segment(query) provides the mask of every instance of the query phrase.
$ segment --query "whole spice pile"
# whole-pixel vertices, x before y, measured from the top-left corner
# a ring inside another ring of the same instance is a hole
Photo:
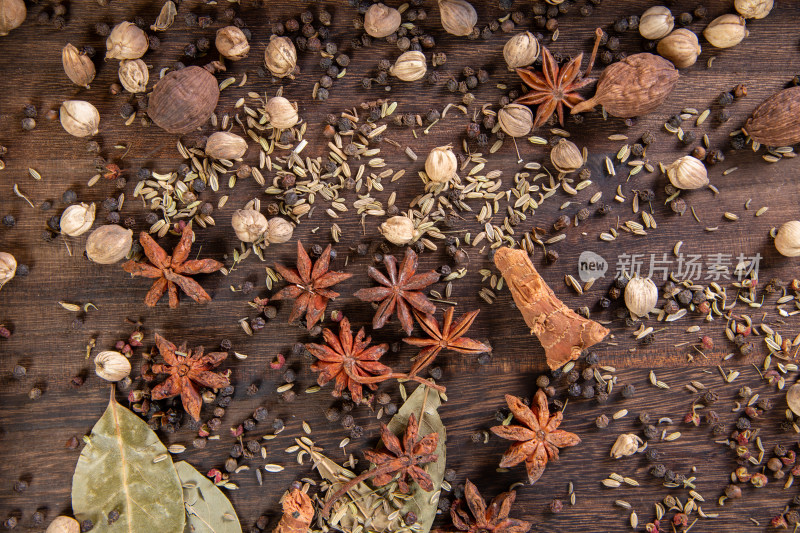
[[[797,27],[800,5],[762,0],[687,6],[581,0],[356,2],[192,4],[170,0],[147,6],[0,1],[0,46],[35,45],[27,64],[37,83],[19,83],[18,54],[9,54],[0,138],[0,310],[0,340],[8,367],[4,426],[6,462],[24,466],[0,491],[0,520],[6,529],[69,533],[124,530],[259,532],[526,532],[533,529],[671,532],[800,529],[800,498],[792,496],[800,435],[799,328],[800,219],[792,211],[793,144],[800,142],[800,78],[790,71],[792,50],[777,48],[783,63],[763,53],[764,43]],[[737,63],[736,53],[761,56],[771,76],[744,78],[759,69]],[[57,467],[44,483],[44,461],[75,465],[71,486]]]

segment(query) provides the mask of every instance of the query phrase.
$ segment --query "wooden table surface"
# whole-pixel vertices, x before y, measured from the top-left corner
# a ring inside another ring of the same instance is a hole
[[[751,357],[734,356],[723,368],[742,372],[733,384],[724,384],[716,365],[736,347],[724,337],[724,318],[708,322],[695,314],[669,324],[646,320],[656,331],[656,342],[644,347],[617,315],[596,305],[610,285],[619,254],[668,254],[679,240],[684,253],[761,255],[760,281],[794,279],[798,262],[776,254],[768,231],[798,216],[798,162],[788,158],[771,165],[750,149],[732,152],[727,140],[761,101],[784,86],[800,71],[797,36],[800,5],[781,0],[766,19],[747,23],[751,35],[733,49],[714,49],[701,38],[703,52],[696,65],[682,72],[676,88],[657,112],[629,124],[591,112],[580,126],[568,119],[565,127],[579,146],[589,148],[593,184],[573,198],[560,191],[519,226],[519,234],[536,226],[553,235],[552,224],[562,212],[572,216],[599,190],[615,210],[610,216],[592,216],[554,246],[561,259],[549,266],[538,249],[533,263],[569,307],[589,306],[593,318],[609,322],[613,337],[596,348],[602,364],[616,367],[619,383],[607,404],[570,399],[562,427],[580,435],[584,443],[563,453],[535,485],[519,487],[514,515],[535,522],[532,531],[630,531],[628,512],[613,503],[626,499],[639,514],[639,531],[654,518],[654,503],[669,493],[687,501],[687,489],[668,490],[649,475],[645,456],[610,460],[610,447],[620,432],[642,433],[636,416],[671,417],[658,428],[683,433],[676,441],[650,441],[673,471],[695,477],[706,514],[719,513],[716,519],[700,519],[693,531],[762,531],[797,493],[774,480],[764,489],[745,488],[742,500],[716,504],[737,461],[734,452],[715,442],[707,424],[696,428],[680,422],[697,397],[683,386],[698,379],[720,395],[716,410],[730,430],[740,415],[731,411],[740,386],[747,385],[775,405],[757,424],[769,459],[775,444],[794,445],[797,435],[779,429],[786,406],[783,393],[758,377],[765,353],[763,341]],[[227,277],[217,273],[200,279],[214,300],[205,306],[183,298],[178,310],[142,304],[149,282],[132,278],[117,266],[94,265],[82,255],[86,237],[41,240],[48,218],[63,211],[62,192],[73,189],[81,202],[99,202],[119,193],[109,181],[86,187],[95,170],[86,140],[72,137],[44,114],[68,98],[87,99],[102,115],[98,141],[106,158],[119,164],[128,180],[121,217],[134,217],[136,232],[147,228],[145,207],[132,196],[139,168],[171,172],[181,163],[175,136],[137,121],[126,127],[119,111],[130,95],[110,95],[109,85],[117,80],[117,61],[102,61],[104,41],[92,31],[97,22],[113,24],[139,15],[152,24],[160,7],[158,2],[113,1],[105,8],[87,0],[69,3],[64,30],[36,21],[40,12],[53,13],[51,2],[30,3],[26,24],[0,39],[0,144],[9,148],[0,177],[0,215],[14,214],[16,227],[0,226],[0,248],[30,267],[30,275],[13,279],[0,293],[0,321],[14,333],[0,342],[0,465],[0,519],[17,516],[20,531],[38,531],[30,517],[39,508],[50,518],[70,511],[71,476],[80,451],[64,447],[69,438],[87,434],[106,406],[109,384],[95,375],[85,345],[96,337],[95,354],[131,334],[131,321],[141,321],[148,350],[157,331],[173,341],[215,348],[225,338],[248,359],[227,359],[236,391],[218,434],[203,451],[191,449],[194,433],[187,428],[160,437],[189,447],[183,457],[202,471],[222,466],[234,441],[227,428],[241,424],[259,405],[269,408],[270,418],[247,435],[269,434],[272,416],[284,419],[287,429],[268,445],[268,461],[287,466],[258,487],[253,470],[232,476],[241,489],[228,493],[247,531],[261,514],[277,517],[279,496],[292,480],[314,475],[282,451],[300,433],[303,419],[313,427],[312,438],[335,459],[344,459],[336,445],[347,434],[338,423],[324,420],[331,387],[288,403],[279,400],[282,371],[269,370],[269,362],[282,352],[297,375],[298,392],[316,383],[307,359],[289,355],[292,344],[310,340],[305,331],[287,323],[290,306],[283,302],[266,329],[247,337],[237,320],[255,315],[246,302],[255,295],[267,296],[264,265],[252,256]],[[442,85],[391,82],[391,91],[361,89],[361,77],[376,74],[378,58],[396,58],[397,47],[381,42],[367,49],[352,50],[354,8],[343,2],[201,3],[181,2],[174,27],[160,34],[161,48],[145,55],[153,84],[160,70],[180,59],[185,45],[200,37],[214,38],[224,8],[232,7],[252,32],[250,57],[228,67],[237,83],[222,92],[216,114],[236,114],[235,102],[251,91],[273,95],[280,85],[308,124],[306,156],[327,156],[324,117],[378,97],[398,102],[397,112],[422,113],[460,100]],[[458,313],[481,309],[470,336],[490,341],[495,351],[486,365],[472,357],[447,353],[438,360],[449,400],[440,410],[447,429],[447,465],[456,470],[458,484],[469,478],[490,498],[525,476],[521,466],[502,474],[495,471],[507,441],[472,442],[472,435],[493,425],[504,394],[533,396],[536,378],[546,370],[543,349],[527,330],[505,288],[491,306],[476,295],[483,285],[479,269],[494,269],[483,245],[469,249],[468,274],[453,286]],[[624,164],[613,178],[602,170],[605,155],[613,158],[624,142],[607,140],[610,134],[626,134],[632,142],[649,129],[658,139],[648,150],[649,161],[667,163],[691,151],[663,129],[664,120],[685,108],[713,111],[703,126],[683,125],[725,152],[725,161],[708,169],[719,195],[706,188],[682,195],[700,218],[674,215],[665,204],[665,176],[644,171],[628,179]],[[353,59],[345,77],[336,81],[326,102],[311,101],[311,89],[322,73],[318,53],[300,52],[300,76],[274,83],[257,75],[272,23],[297,16],[307,7],[316,13],[323,5],[333,14],[331,37]],[[492,79],[475,90],[469,116],[486,103],[497,109],[501,82],[517,88],[519,80],[504,67],[501,50],[508,33],[474,41],[444,34],[434,2],[427,0],[424,26],[448,57],[440,72],[460,79],[463,66],[486,68]],[[450,143],[460,148],[469,119],[453,109],[428,135],[391,125],[385,136],[402,146],[380,145],[387,166],[407,173],[375,196],[385,202],[393,191],[402,210],[424,188],[417,176],[429,148]],[[351,297],[358,288],[372,285],[365,271],[371,260],[354,253],[356,244],[379,242],[378,217],[369,217],[363,229],[352,205],[356,193],[345,193],[348,210],[337,222],[343,231],[334,266],[353,274],[329,308],[343,311],[357,326],[370,325],[371,307]],[[618,17],[642,13],[653,1],[604,1],[588,19],[576,13],[585,0],[576,0],[569,14],[559,17],[560,37],[547,47],[565,57],[590,51],[595,26],[609,28]],[[253,179],[199,195],[215,204],[222,194],[231,195],[226,206],[213,212],[218,225],[197,231],[200,255],[229,262],[236,243],[230,215],[254,196],[269,201]],[[642,220],[631,212],[631,191],[649,188],[657,193],[650,207],[658,226],[643,237],[621,232],[616,242],[602,242],[598,234],[628,220]],[[60,49],[67,43],[95,46],[98,75],[88,90],[72,85],[62,70]],[[588,249],[608,259],[612,270],[582,296],[565,286],[564,275],[577,275],[578,254]],[[799,333],[797,316],[778,320],[774,295],[767,295],[762,309],[735,308],[793,338]],[[294,231],[306,246],[329,244],[331,219],[319,208]],[[497,153],[487,155],[486,170],[502,169],[505,188],[522,166],[508,140]],[[367,407],[352,412],[365,433],[347,447],[354,454],[376,443],[379,423]],[[723,124],[716,119],[718,94],[744,82],[749,93],[731,106],[732,118]],[[521,139],[519,149],[523,160],[549,164],[548,150]],[[709,1],[707,18],[689,26],[698,34],[713,17],[731,11],[730,1]],[[79,330],[72,327],[75,316],[56,302],[94,303]],[[440,241],[439,250],[421,255],[421,269],[453,264]],[[266,259],[294,264],[295,242],[268,248]],[[502,15],[495,2],[476,2],[480,28]],[[639,487],[604,488],[600,481],[613,472],[639,480]],[[39,112],[35,131],[22,131],[23,105],[34,104]],[[640,52],[642,39],[633,30],[619,35],[625,53]],[[395,342],[403,338],[396,321],[373,335],[377,341]],[[189,11],[214,17],[209,28],[187,27],[184,17]],[[469,212],[451,228],[476,235],[482,227]],[[595,428],[595,417],[624,409],[629,413],[603,430]],[[712,336],[716,348],[702,357],[692,347],[702,334]],[[403,369],[414,351],[404,345],[400,353],[385,356],[390,364]],[[695,9],[696,1],[668,1],[674,14]],[[555,496],[566,502],[562,514],[550,514],[548,504]],[[229,289],[252,281],[258,290],[247,296]],[[526,26],[531,26],[531,3],[517,0],[514,7],[526,13]],[[137,389],[142,349],[137,349],[132,361]],[[618,391],[628,382],[637,388],[633,397],[624,400]],[[658,389],[648,382],[651,369],[670,389]],[[34,209],[11,191],[15,184],[38,207]],[[567,482],[575,484],[576,504],[567,504]],[[611,201],[619,185],[628,199],[624,205]],[[28,370],[24,380],[11,377],[17,363]],[[381,388],[400,403],[397,386],[386,384]],[[12,490],[18,478],[30,483],[24,494]],[[254,165],[259,155],[252,145],[244,159]],[[403,152],[407,145],[422,157],[414,163]],[[177,240],[170,235],[158,241],[169,251]],[[564,379],[557,382],[557,397],[567,397]],[[34,402],[27,393],[38,386],[44,394]],[[78,389],[70,382],[79,373],[87,379]],[[740,215],[736,222],[723,218],[725,211]],[[43,176],[38,182],[28,174],[31,167]],[[54,204],[48,212],[38,209],[45,200]],[[770,209],[757,219],[754,212],[765,205]],[[551,137],[546,127],[535,133]]]

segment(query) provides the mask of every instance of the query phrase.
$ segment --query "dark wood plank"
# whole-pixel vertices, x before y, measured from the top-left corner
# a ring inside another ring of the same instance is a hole
[[[715,51],[706,43],[697,65],[682,72],[678,86],[659,111],[630,125],[590,113],[581,127],[567,121],[574,142],[589,149],[594,183],[574,199],[558,193],[518,228],[550,228],[560,214],[574,215],[597,190],[616,208],[612,216],[593,216],[554,246],[562,258],[548,267],[538,252],[533,262],[570,307],[590,306],[595,318],[612,321],[613,340],[598,347],[603,363],[619,368],[620,382],[636,385],[636,395],[624,401],[616,390],[609,405],[583,400],[568,402],[564,427],[582,436],[582,446],[564,451],[560,465],[551,465],[539,483],[519,489],[517,515],[535,521],[534,531],[626,531],[628,514],[613,506],[615,498],[630,501],[643,523],[653,518],[653,503],[668,492],[650,477],[644,456],[614,461],[607,454],[618,432],[642,432],[634,419],[641,412],[675,421],[662,427],[683,432],[678,441],[650,443],[664,454],[663,462],[678,473],[697,476],[705,512],[720,512],[720,519],[695,524],[694,531],[758,531],[792,499],[779,481],[721,508],[716,503],[736,462],[734,453],[714,441],[707,426],[693,428],[679,422],[695,398],[682,387],[691,379],[700,380],[720,393],[718,412],[730,429],[738,416],[730,411],[740,383],[773,400],[775,407],[759,425],[766,449],[797,440],[779,429],[785,406],[783,394],[761,382],[751,363],[762,364],[763,345],[749,359],[738,356],[727,366],[743,373],[733,384],[724,385],[714,365],[735,348],[723,335],[723,322],[690,317],[668,326],[651,346],[640,345],[622,321],[595,306],[612,281],[607,276],[581,297],[564,286],[564,274],[576,274],[580,251],[596,250],[613,264],[621,253],[669,254],[679,239],[688,253],[762,254],[761,280],[795,278],[798,264],[775,253],[767,232],[797,215],[797,161],[790,158],[769,166],[758,153],[728,150],[728,137],[763,99],[784,86],[800,68],[800,59],[791,47],[800,14],[797,4],[780,1],[767,19],[749,22],[750,36],[736,48]],[[0,247],[30,267],[30,275],[13,280],[0,293],[0,321],[14,331],[11,339],[2,339],[0,443],[5,474],[0,485],[0,518],[20,516],[19,530],[33,530],[31,514],[45,507],[50,518],[69,510],[71,477],[78,452],[63,447],[68,438],[88,433],[107,401],[108,385],[95,376],[84,349],[90,337],[96,337],[98,348],[109,349],[133,329],[126,319],[142,320],[148,348],[156,331],[174,340],[213,348],[225,337],[248,359],[227,361],[237,390],[216,441],[184,455],[202,471],[221,466],[234,442],[226,428],[238,425],[259,405],[286,421],[287,431],[268,445],[268,460],[288,466],[258,488],[252,471],[234,476],[241,489],[229,494],[246,529],[263,513],[276,516],[282,488],[310,471],[282,452],[306,420],[314,427],[312,436],[335,459],[345,430],[322,415],[333,402],[325,390],[285,404],[274,391],[283,379],[267,365],[278,353],[286,354],[301,392],[316,380],[305,358],[289,356],[291,344],[309,340],[305,332],[287,324],[288,306],[260,333],[247,338],[236,321],[253,315],[245,296],[228,288],[250,280],[266,295],[264,266],[252,259],[227,278],[216,273],[201,280],[215,300],[205,307],[184,300],[177,312],[162,303],[153,310],[142,305],[148,282],[131,278],[119,268],[94,265],[81,256],[86,237],[69,240],[71,256],[60,238],[45,244],[39,236],[50,216],[64,209],[59,197],[67,189],[78,191],[80,200],[100,202],[117,191],[107,182],[85,187],[95,169],[85,141],[71,137],[43,115],[70,97],[94,102],[103,116],[99,141],[106,157],[119,163],[129,177],[122,217],[134,216],[136,232],[147,227],[141,204],[131,198],[139,167],[170,172],[180,163],[175,137],[153,126],[125,126],[118,109],[129,97],[109,94],[108,86],[116,80],[116,62],[100,60],[105,42],[91,30],[96,22],[113,23],[139,15],[153,22],[160,6],[150,2],[113,2],[106,8],[87,1],[70,3],[67,27],[60,32],[35,20],[52,6],[30,4],[27,23],[0,41],[0,143],[9,149],[0,178],[0,215],[14,214],[16,228],[0,227]],[[352,51],[354,9],[342,2],[231,3],[253,33],[251,57],[230,66],[228,74],[249,83],[224,90],[216,112],[233,114],[235,102],[249,91],[273,93],[283,84],[284,94],[299,102],[301,116],[309,123],[305,156],[325,156],[324,117],[370,99],[388,98],[399,103],[398,112],[422,113],[460,99],[441,86],[393,83],[390,91],[361,89],[361,77],[375,74],[379,57],[396,58],[397,47],[384,43]],[[448,432],[448,464],[457,471],[457,481],[474,480],[489,497],[525,477],[521,468],[498,474],[495,469],[506,443],[492,437],[486,445],[472,443],[472,435],[493,425],[505,393],[531,396],[536,378],[545,368],[543,350],[527,331],[505,289],[492,307],[478,298],[481,268],[492,268],[485,251],[470,249],[469,273],[453,287],[459,311],[481,308],[472,336],[490,341],[496,350],[487,365],[457,354],[440,358],[450,401],[441,410]],[[623,143],[606,140],[611,133],[625,133],[632,141],[649,129],[659,140],[647,151],[650,161],[667,163],[689,151],[661,128],[666,118],[687,107],[717,111],[716,96],[740,82],[748,84],[748,96],[733,103],[731,120],[722,125],[712,119],[692,130],[726,152],[726,161],[710,168],[710,179],[720,190],[718,197],[705,189],[684,196],[703,222],[672,214],[664,204],[666,179],[658,174],[608,177],[600,170],[605,156],[613,157]],[[301,53],[301,74],[293,81],[274,83],[257,76],[271,22],[298,15],[307,5],[315,12],[322,3],[334,16],[331,35],[352,60],[346,76],[335,83],[328,102],[311,102],[311,88],[322,73],[316,54]],[[435,3],[429,0],[424,24],[449,59],[441,71],[458,77],[464,65],[488,69],[492,81],[478,89],[469,115],[504,94],[495,84],[519,85],[502,61],[501,47],[508,34],[475,41],[446,36],[441,30]],[[421,155],[416,164],[387,142],[380,147],[389,167],[407,170],[404,178],[375,195],[384,202],[393,191],[402,207],[423,190],[416,176],[430,147],[451,143],[460,147],[469,118],[453,111],[427,135],[392,125],[387,136]],[[335,267],[354,273],[330,308],[343,311],[359,326],[369,324],[371,309],[350,296],[369,281],[364,272],[371,261],[352,252],[356,244],[378,240],[377,220],[370,220],[364,230],[352,210],[337,221],[344,231]],[[213,38],[226,3],[211,6],[182,2],[175,27],[160,35],[161,48],[144,56],[153,77],[180,58],[184,46],[198,37]],[[606,2],[585,19],[573,11],[560,18],[560,38],[547,46],[565,56],[590,51],[594,26],[609,27],[618,16],[641,13],[652,1]],[[223,194],[230,194],[228,205],[214,213],[218,225],[198,233],[202,256],[223,260],[233,250],[232,211],[263,192],[251,179],[200,197],[215,202]],[[619,185],[628,197],[637,189],[652,188],[658,194],[651,208],[659,227],[644,238],[623,233],[615,243],[603,243],[597,236],[621,220],[636,219],[629,206],[610,202]],[[90,90],[73,87],[62,71],[59,49],[67,42],[96,47],[98,74]],[[306,245],[330,243],[330,219],[319,209],[294,232]],[[508,142],[488,160],[487,169],[502,169],[506,187],[520,168],[513,146]],[[347,448],[354,453],[375,443],[379,423],[363,406],[353,413],[365,433]],[[58,300],[95,303],[80,330],[70,328],[74,315],[58,307]],[[716,350],[687,364],[688,344],[704,333],[713,337]],[[555,516],[546,511],[553,496],[565,499],[567,481],[575,484],[578,504]],[[793,339],[799,322],[793,317],[777,325],[773,296],[765,302],[766,320]],[[599,482],[612,471],[638,479],[640,488],[604,489]],[[547,149],[522,141],[519,149],[524,160],[549,164]],[[39,109],[38,127],[32,132],[21,131],[22,107],[29,102]],[[182,19],[187,12],[211,14],[216,21],[207,29],[188,28]],[[594,418],[625,408],[630,414],[603,431],[594,428]],[[49,199],[55,206],[48,212],[33,209],[11,192],[15,182],[38,205]],[[423,269],[451,263],[442,247],[420,258]],[[293,243],[268,249],[267,260],[293,262]],[[728,2],[708,2],[709,17],[690,26],[699,33],[710,18],[729,10]],[[495,2],[477,3],[481,26],[500,15]],[[395,323],[373,335],[377,341],[398,342],[401,332]],[[638,53],[641,39],[630,31],[621,36],[622,51]],[[466,214],[454,229],[475,235],[482,227]],[[402,369],[414,352],[405,347],[386,360]],[[194,434],[185,428],[162,438],[189,446]],[[650,368],[673,388],[663,391],[648,384]],[[674,14],[694,9],[696,2],[670,1]],[[15,381],[10,374],[16,363],[27,367],[27,378]],[[85,385],[75,390],[69,380],[80,372],[89,376]],[[15,493],[11,485],[20,477],[31,485],[24,494]],[[45,390],[41,399],[32,402],[26,394],[36,385]],[[251,433],[256,437],[270,432],[268,420]],[[742,218],[734,223],[721,218],[726,210]],[[530,2],[514,3],[527,14],[530,27]],[[26,169],[35,168],[44,179],[32,181]],[[116,144],[131,144],[123,160]],[[686,334],[687,326],[700,325],[702,333]],[[385,384],[394,401],[400,401],[396,388]],[[753,217],[760,206],[771,208],[763,217]],[[559,381],[558,397],[565,398],[565,381]],[[249,396],[244,389],[258,383],[258,392]],[[258,161],[252,146],[245,160]],[[721,173],[735,165],[739,170],[725,177]],[[685,489],[670,492],[686,501]],[[162,239],[169,249],[177,239]],[[749,310],[757,322],[762,312]]]

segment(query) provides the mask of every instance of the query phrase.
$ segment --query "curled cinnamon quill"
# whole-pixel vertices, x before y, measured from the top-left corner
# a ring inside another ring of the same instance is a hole
[[[538,338],[545,350],[547,362],[551,369],[556,369],[580,356],[581,351],[603,340],[608,335],[609,330],[597,323],[579,316],[560,301],[538,273],[524,250],[503,247],[497,250],[494,261],[503,276],[526,323]]]

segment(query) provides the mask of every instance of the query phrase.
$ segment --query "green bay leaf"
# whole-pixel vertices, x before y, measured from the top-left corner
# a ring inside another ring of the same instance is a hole
[[[228,498],[224,494],[210,479],[200,473],[189,463],[182,461],[174,464],[183,488],[183,496],[187,515],[186,528],[186,533],[242,533],[241,525],[234,509]]]
[[[436,515],[439,499],[433,496],[440,490],[443,481],[446,464],[446,431],[438,412],[441,402],[439,393],[421,384],[407,399],[387,425],[390,430],[397,435],[402,435],[408,423],[409,416],[413,413],[420,423],[419,438],[434,432],[439,434],[438,444],[435,453],[439,456],[436,461],[425,466],[426,471],[433,480],[434,488],[432,492],[426,492],[416,484],[412,484],[413,490],[411,496],[402,508],[400,513],[402,517],[411,510],[416,514],[420,532],[425,533],[429,532]]]
[[[112,388],[111,400],[105,412],[95,425],[77,462],[72,485],[72,504],[75,517],[80,521],[88,519],[94,523],[93,533],[120,532],[137,533],[156,529],[161,533],[184,533],[185,517],[181,484],[169,453],[157,436],[142,419],[115,401]],[[119,518],[109,526],[108,516],[111,511],[119,512]]]

